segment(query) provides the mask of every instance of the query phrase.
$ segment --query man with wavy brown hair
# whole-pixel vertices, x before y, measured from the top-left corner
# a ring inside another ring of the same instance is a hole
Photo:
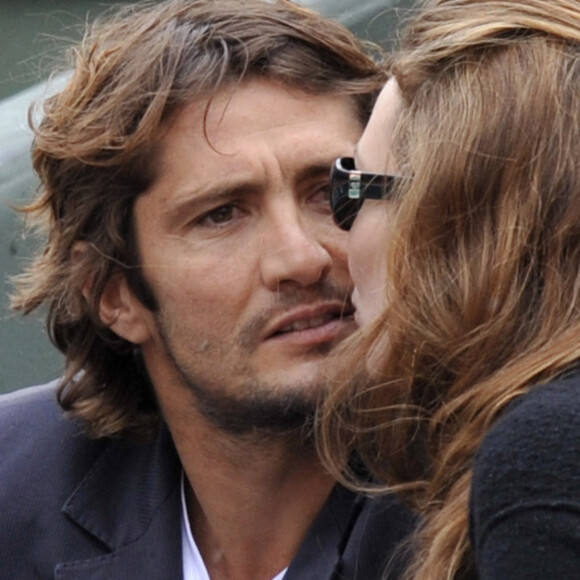
[[[283,0],[176,0],[127,8],[97,25],[72,52],[72,74],[66,88],[46,102],[42,121],[35,129],[33,162],[41,181],[39,196],[25,211],[47,231],[47,246],[18,281],[13,306],[26,312],[47,303],[49,333],[66,358],[65,376],[56,383],[7,395],[0,405],[1,476],[0,577],[12,580],[35,578],[271,580],[380,577],[386,553],[407,530],[407,514],[389,498],[379,504],[339,488],[320,465],[312,446],[310,424],[317,396],[325,381],[321,366],[326,356],[353,328],[344,234],[333,225],[327,202],[329,166],[334,158],[351,153],[384,79],[381,71],[356,39],[342,27]]]

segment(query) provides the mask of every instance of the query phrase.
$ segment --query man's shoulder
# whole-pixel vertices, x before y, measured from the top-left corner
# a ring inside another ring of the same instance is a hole
[[[83,428],[79,423],[68,418],[58,404],[56,396],[58,380],[44,385],[27,388],[0,396],[0,494],[5,499],[13,493],[27,495],[36,493],[35,486],[41,486],[45,497],[49,489],[56,489],[68,478],[74,479],[74,472],[86,469],[102,451],[103,442],[91,440],[85,436]]]
[[[0,395],[0,418],[4,418],[20,411],[25,410],[44,408],[47,409],[56,404],[56,394],[59,383],[59,380],[54,380],[47,383],[24,388]]]
[[[42,385],[29,387],[5,394],[0,396],[0,445],[4,445],[17,439],[20,445],[26,446],[27,443],[39,444],[48,435],[56,436],[59,432],[63,437],[67,434],[73,435],[81,431],[81,427],[67,418],[57,402],[57,389],[60,381],[56,380]]]

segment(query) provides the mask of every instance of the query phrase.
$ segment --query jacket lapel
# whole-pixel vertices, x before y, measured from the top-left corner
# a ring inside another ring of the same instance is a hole
[[[55,570],[55,578],[59,580],[118,580],[126,578],[138,578],[142,580],[169,580],[182,579],[181,539],[181,509],[179,487],[181,467],[167,430],[163,429],[154,443],[146,445],[112,442],[66,502],[63,508],[64,513],[87,533],[101,542],[105,549],[103,555],[85,560],[60,563]]]
[[[283,580],[328,580],[335,578],[341,566],[343,551],[349,539],[351,531],[364,505],[364,498],[340,486],[336,485],[321,511],[316,518]]]

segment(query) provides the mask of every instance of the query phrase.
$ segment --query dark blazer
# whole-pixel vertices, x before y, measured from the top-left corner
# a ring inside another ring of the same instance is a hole
[[[25,389],[0,398],[0,580],[56,579],[61,580],[177,580],[182,578],[180,478],[181,466],[168,431],[164,428],[152,444],[137,444],[114,440],[89,440],[79,425],[63,416],[55,400],[55,382],[44,386]],[[285,580],[378,580],[393,549],[412,527],[411,514],[390,496],[375,500],[369,500],[337,486],[315,521],[287,573]]]

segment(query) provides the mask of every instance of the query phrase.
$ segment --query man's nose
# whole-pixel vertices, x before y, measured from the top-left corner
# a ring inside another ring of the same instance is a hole
[[[274,220],[268,226],[267,231],[262,238],[261,259],[261,273],[264,284],[273,291],[277,291],[281,286],[291,284],[304,287],[314,284],[326,277],[332,268],[333,259],[329,250],[322,241],[322,234],[323,224],[316,225],[313,221],[304,218],[298,214],[290,215],[286,214],[282,219]]]

